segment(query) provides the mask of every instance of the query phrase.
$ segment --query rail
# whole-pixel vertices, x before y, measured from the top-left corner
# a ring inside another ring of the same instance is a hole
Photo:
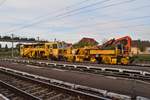
[[[71,88],[70,86],[66,84],[62,84],[58,83],[59,81],[50,80],[46,80],[46,78],[43,79],[42,77],[26,73],[17,71],[16,70],[6,69],[1,67],[0,70],[0,83],[4,86],[10,89],[16,93],[20,93],[19,94],[32,100],[41,100],[51,98],[57,98],[58,100],[67,99],[74,99],[72,98],[79,100],[77,99],[88,100],[111,100],[111,97],[106,97],[99,93],[98,92],[95,96],[95,93],[92,93],[88,91],[87,92],[79,90],[79,88],[80,86],[73,85]],[[78,87],[78,89],[73,89],[73,87],[76,88]],[[4,77],[6,78],[3,78]]]
[[[80,71],[90,73],[99,74],[111,76],[122,77],[128,78],[141,80],[144,81],[150,81],[150,72],[146,71],[138,70],[127,69],[119,68],[115,68],[107,67],[105,64],[105,67],[99,66],[98,67],[94,66],[81,65],[73,64],[68,64],[58,63],[44,62],[40,61],[42,62],[37,61],[27,60],[23,60],[7,59],[0,59],[4,61],[9,61],[19,63],[29,64],[33,65],[37,65],[41,67],[57,68],[60,69]]]

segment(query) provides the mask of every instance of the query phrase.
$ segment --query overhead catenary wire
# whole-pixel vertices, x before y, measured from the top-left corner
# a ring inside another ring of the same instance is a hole
[[[59,9],[58,10],[49,12],[46,14],[41,15],[30,20],[30,21],[39,20],[37,19],[48,17],[50,15],[59,13],[63,11],[64,10],[68,10],[73,8],[77,6],[79,6],[87,2],[88,1],[92,1],[90,0],[84,0],[76,3],[63,8]]]
[[[74,9],[71,13],[71,11],[58,15],[55,16],[54,19],[56,18],[60,19],[71,16],[78,13],[79,14],[82,13],[88,13],[93,11],[96,10],[100,9],[101,10],[102,9],[111,7],[124,4],[126,3],[130,3],[137,0],[127,0],[122,2],[116,3],[115,3],[107,5],[100,7],[96,7],[98,8],[91,9],[85,12],[79,12],[76,11],[80,10],[82,11],[80,7],[80,9],[78,7],[78,10],[77,9]],[[24,26],[17,29],[14,29],[10,31],[8,31],[8,33],[11,32],[13,32],[21,30],[32,26],[43,22],[46,20],[44,19],[45,20],[40,20],[30,24]],[[98,3],[94,3],[94,4],[89,6],[89,5],[86,7],[82,7],[82,10],[83,9],[89,7],[90,7],[97,4]],[[66,15],[72,13],[73,13],[73,12],[78,12],[73,14],[71,15]],[[102,3],[107,2],[105,0],[103,1],[100,2]]]
[[[86,10],[86,12],[82,9],[85,9],[89,7],[97,5],[99,3],[90,4],[92,5],[87,5],[87,6],[75,9],[74,9],[71,11],[65,12],[67,13],[60,14],[55,16],[54,19],[56,18],[61,19],[67,17],[75,15],[74,14],[87,13],[92,12],[99,9],[101,10],[102,9],[111,7],[120,5],[133,2],[133,1],[137,1],[135,0],[125,0],[125,1],[117,3],[115,3],[107,5],[101,7],[93,8],[95,9]],[[40,23],[44,22],[45,20],[49,20],[47,19],[42,19],[44,20],[40,20],[35,22],[28,25],[26,25],[17,29],[14,29],[7,32],[13,32],[24,29],[25,28],[27,28]],[[99,2],[100,3],[104,3],[109,1],[111,0],[106,0]],[[73,14],[72,15],[68,15],[71,14],[72,12]],[[78,12],[76,11],[80,11],[82,12]],[[76,12],[78,13],[74,13],[75,12]]]
[[[90,28],[91,29],[87,28],[89,29],[85,31],[87,32],[82,32],[84,33],[88,32],[89,33],[88,31],[94,30],[100,32],[106,32],[104,33],[109,32],[111,32],[108,30],[112,30],[111,31],[118,29],[116,30],[128,29],[128,31],[131,27],[132,29],[135,28],[139,28],[145,26],[143,27],[150,25],[150,23],[145,23],[141,24],[137,24],[131,25],[120,26],[108,28],[107,26],[107,29],[102,28],[104,29],[100,29],[100,26],[98,30],[97,30]],[[90,32],[91,34],[93,33],[91,32]],[[135,29],[134,31],[136,31]],[[97,32],[96,31],[96,33],[97,33]]]
[[[104,1],[100,1],[86,6],[74,9],[71,10],[64,13],[61,13],[57,15],[51,17],[47,19],[44,19],[36,21],[27,25],[21,26],[21,27],[16,29],[16,28],[11,30],[5,33],[13,32],[18,30],[23,29],[27,27],[29,27],[37,24],[49,19],[53,19],[54,17],[54,19],[58,17],[62,17],[67,14],[79,11],[80,10],[81,10],[91,7],[98,5],[96,4],[101,4],[109,1],[111,0],[102,0]],[[39,17],[40,19],[42,16]],[[51,14],[52,16],[52,13]],[[37,18],[38,18],[38,17],[37,17]]]
[[[78,26],[74,28],[79,28],[77,29],[81,28],[84,28],[85,26],[85,28],[93,26],[100,26],[111,23],[112,22],[125,21],[125,22],[137,20],[142,19],[146,19],[144,18],[149,19],[150,17],[150,15],[145,15],[147,16],[140,16],[136,17],[124,18],[122,19],[116,18],[116,20],[114,20],[103,22],[99,22],[92,24],[90,24],[86,25],[88,24]]]
[[[131,25],[119,26],[114,28],[114,27],[110,29],[111,28],[103,29],[105,28],[101,29],[93,29],[96,31],[92,32],[94,31],[90,31],[91,29],[90,27],[90,30],[83,31],[78,32],[78,33],[82,33],[87,34],[88,33],[93,34],[97,33],[95,34],[106,34],[101,36],[106,36],[110,37],[110,34],[116,34],[114,33],[119,34],[120,32],[123,32],[123,31],[124,30],[124,33],[125,35],[127,31],[128,35],[129,34],[134,33],[136,33],[138,31],[145,31],[143,30],[138,30],[142,28],[139,27],[143,27],[144,25],[144,27],[148,25],[150,25],[149,23],[144,24],[146,23],[141,24]],[[130,32],[129,30],[130,28],[134,28],[132,27],[136,28],[134,30],[130,30]],[[125,30],[123,29],[127,29],[128,30]],[[74,30],[73,33],[75,32]],[[117,28],[117,32],[116,30]],[[122,30],[122,31],[119,31],[121,30]],[[128,32],[129,31],[129,33]]]
[[[84,28],[88,28],[89,30],[89,26],[92,30],[92,27],[97,27],[101,28],[99,27],[105,25],[115,22],[123,21],[126,22],[133,21],[146,19],[150,19],[150,15],[144,15],[146,16],[141,16],[126,18],[120,18],[119,20],[119,17],[116,17],[116,19],[104,22],[99,22],[92,24],[86,24],[73,27],[70,27],[74,30],[83,29]],[[64,22],[64,24],[65,24],[65,23]],[[147,23],[147,25],[148,25],[148,24]]]
[[[49,12],[46,14],[41,15],[29,20],[29,22],[31,22],[35,20],[37,20],[41,18],[44,18],[46,15],[46,17],[53,14],[57,14],[58,13],[63,11],[61,10],[67,10],[76,6],[79,6],[87,2],[88,1],[93,1],[91,0],[82,0],[76,3],[63,8],[53,11]],[[6,33],[8,33],[7,31]]]
[[[132,1],[137,1],[135,0],[127,0],[125,1],[121,1],[123,2],[116,3],[105,5],[101,7],[97,7],[92,9],[82,10],[78,11],[80,12],[76,12],[74,13],[73,11],[73,14],[70,13],[66,15],[60,17],[63,18],[71,16],[80,14],[89,13],[99,10],[101,10],[107,8],[116,6],[124,4],[134,2]]]
[[[116,19],[104,22],[98,22],[91,24],[85,24],[79,25],[75,27],[72,28],[78,28],[79,29],[80,28],[89,27],[97,25],[101,26],[100,25],[108,24],[112,22],[125,21],[132,21],[141,19],[145,19],[146,17],[146,19],[150,18],[150,16],[148,15],[143,16],[131,17],[127,18],[115,17]],[[132,11],[136,10],[137,12],[137,8],[139,10],[140,9],[147,8],[145,7],[150,7],[150,5],[145,5],[143,6],[134,8],[129,10],[129,9],[124,10],[124,13],[127,13],[127,11]],[[109,15],[106,14],[102,15],[96,17],[104,16],[102,17],[107,16]],[[111,14],[118,14],[118,12],[114,13],[114,12]],[[69,23],[62,23],[67,25]],[[79,21],[82,22],[84,21]]]
[[[142,19],[142,15],[141,17],[131,18],[125,20],[129,20],[130,21],[131,20]],[[147,18],[150,16],[143,16],[144,19],[144,17]],[[130,1],[136,1],[134,0],[127,0]],[[139,25],[137,26],[141,26],[143,25]],[[120,19],[123,20],[125,19]],[[106,24],[105,22],[104,24]],[[27,27],[29,27],[28,25]],[[106,7],[107,7],[107,6],[106,5]],[[98,24],[98,23],[97,22],[97,24]],[[26,28],[26,27],[25,26],[25,28]],[[126,26],[126,28],[127,28],[127,27]]]
[[[141,7],[136,7],[136,8],[130,9],[131,12],[132,10],[142,9],[142,8],[150,7],[150,5],[146,5]],[[104,16],[105,17],[105,16],[109,16],[108,14],[104,14],[99,16]],[[80,27],[84,26],[85,27],[85,26],[90,26],[86,24],[86,25],[82,25]],[[118,14],[118,12],[116,13],[113,12],[112,14]],[[87,13],[91,13],[87,11]],[[69,17],[69,15],[65,17]],[[93,24],[94,25],[98,23]],[[128,11],[128,9],[126,11]],[[124,12],[125,14],[126,12]],[[73,15],[75,15],[74,13]],[[118,19],[119,17],[117,17]],[[135,19],[137,19],[136,17]],[[105,7],[104,7],[105,8]],[[97,9],[97,8],[96,8]],[[94,10],[93,10],[94,11]],[[125,11],[125,10],[124,10]],[[130,19],[129,19],[130,20]],[[81,22],[82,22],[82,21]]]
[[[63,10],[68,10],[76,6],[79,6],[87,2],[88,1],[93,1],[91,0],[84,0],[80,1],[72,5],[67,6],[67,7],[62,8],[52,12],[50,12],[46,14],[41,15],[30,20],[29,21],[30,23],[34,21],[34,20],[38,20],[45,17],[46,16],[53,15],[51,14],[56,14],[62,11]],[[11,32],[5,32],[5,34],[9,33]],[[7,0],[2,0],[5,1]],[[20,26],[23,27],[25,26]]]

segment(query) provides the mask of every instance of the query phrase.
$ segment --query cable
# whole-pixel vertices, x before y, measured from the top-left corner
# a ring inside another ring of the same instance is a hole
[[[73,8],[74,6],[78,6],[83,4],[88,1],[92,1],[90,0],[85,0],[83,1],[75,3],[77,4],[70,5],[68,6],[55,11],[47,13],[48,14],[41,15],[35,18],[34,18],[31,20],[29,21],[37,20],[46,16],[52,15],[52,13],[57,13],[62,11],[63,10],[67,10]]]
[[[119,19],[121,17],[116,17],[117,20],[113,20],[104,22],[98,22],[94,24],[87,25],[87,24],[77,26],[74,28],[78,28],[79,30],[79,28],[90,27],[96,25],[102,25],[107,24],[111,22],[124,21],[124,20],[128,21],[132,20],[130,21],[134,20],[146,18],[150,18],[150,16],[141,16],[137,17],[133,17],[129,18]],[[127,11],[132,11],[136,10],[137,12],[137,9],[142,9],[148,7],[150,7],[150,5],[145,5],[141,7],[131,8],[133,9],[128,9],[124,10],[125,14]],[[107,14],[103,14],[105,15],[101,15],[97,17],[104,16],[102,17],[107,16],[109,16]],[[111,14],[118,14],[119,12],[114,13],[114,12]],[[82,20],[79,22],[84,22]],[[67,24],[69,23],[65,23],[63,24]]]
[[[102,9],[111,7],[121,5],[126,3],[130,3],[134,1],[137,1],[135,0],[128,0],[126,1],[125,1],[117,3],[111,4],[101,7],[99,7],[88,10],[84,11],[86,10],[79,12],[71,14],[73,15],[68,15],[61,17],[63,18],[75,15],[80,14],[86,13],[90,13],[97,10],[101,10]]]
[[[110,1],[110,0],[103,0],[103,1],[100,1],[93,4],[88,5],[83,7],[80,7],[81,8],[74,9],[70,11],[61,14],[58,14],[58,15],[54,16],[52,18],[60,17],[66,14],[68,14],[68,13],[76,12],[77,11],[82,9],[85,9],[91,7],[101,3],[102,4],[102,3]],[[26,25],[19,28],[19,29],[13,29],[14,30],[8,31],[8,32],[13,32],[17,30],[24,29],[24,28],[29,27],[35,24],[37,24],[43,21],[43,20],[40,20],[35,22],[28,25]],[[39,18],[42,17],[41,15]],[[44,19],[45,20],[45,19]]]
[[[82,25],[81,27],[81,25],[74,28],[79,28],[77,29],[81,28],[95,26],[99,26],[111,23],[112,22],[125,21],[123,20],[127,21],[131,21],[145,18],[150,18],[150,14],[149,16],[142,16],[129,18],[120,19],[116,18],[119,20],[114,20],[106,22],[100,22],[93,24],[88,25],[86,24],[87,25]]]
[[[120,30],[120,29],[124,29],[125,27],[125,29],[133,27],[135,28],[136,27],[140,27],[150,25],[150,23],[145,23],[147,24],[140,24],[132,25],[128,25],[119,27],[115,27]],[[115,29],[115,28],[110,29],[113,30]],[[111,30],[109,29],[111,28],[108,29],[107,30]],[[99,30],[102,31],[102,30],[103,29]],[[106,31],[106,29],[104,30],[105,31]]]
[[[51,13],[56,13],[62,11],[62,10],[66,10],[74,7],[74,6],[78,6],[88,1],[92,1],[90,0],[85,0],[81,1],[76,3],[77,4],[70,5],[66,7],[60,9],[53,12],[50,12],[46,14],[36,17],[29,21],[30,22],[34,20],[37,20],[46,16],[51,15],[53,14]],[[6,32],[4,33],[8,33],[10,32]],[[22,27],[24,27],[23,25]]]
[[[134,17],[122,19],[109,21],[110,22],[99,23],[87,25],[85,25],[74,27],[78,29],[80,28],[89,27],[96,25],[100,25],[109,24],[111,22],[124,21],[124,20],[129,21],[140,19],[146,18],[150,18],[150,16],[141,16],[137,17]],[[148,7],[150,5],[145,6]],[[143,8],[143,7],[142,6],[142,8]],[[134,7],[134,9],[135,9],[135,8]]]
[[[86,14],[87,13],[97,10],[101,10],[102,9],[111,7],[123,4],[128,3],[135,1],[137,0],[127,0],[122,2],[116,3],[115,3],[101,7],[99,7],[86,11]],[[65,14],[66,14],[78,11],[79,10],[84,9],[90,7],[94,5],[97,5],[97,3],[93,3],[95,4],[88,5],[88,6],[76,9],[73,10],[65,13],[63,14],[62,14],[55,16],[55,18],[58,17],[63,18],[71,16],[75,14],[85,13],[85,10],[83,13],[82,11],[80,12],[75,13],[71,15],[67,15],[66,16]],[[37,24],[42,22],[46,20],[44,19],[45,20],[41,20],[31,24],[27,25],[24,26],[18,29],[14,29],[10,31],[7,32],[12,32],[24,29],[25,28],[30,27]],[[101,3],[107,2],[105,1],[101,1]],[[64,15],[65,15],[64,17],[63,15]]]
[[[100,8],[105,8],[115,6],[122,4],[129,3],[137,0],[128,0],[126,1],[121,2],[108,5],[102,7]],[[38,22],[30,24],[31,25],[27,25],[18,29],[12,30],[11,32],[15,31],[26,28],[27,27],[29,27],[35,24],[37,24],[41,22],[42,21],[38,21]],[[75,9],[74,11],[78,10],[82,9],[81,8],[79,9]],[[59,15],[55,17],[61,16],[62,15]],[[100,7],[96,8],[95,10],[99,8]],[[67,13],[71,13],[69,12],[71,11],[67,12]],[[87,7],[89,7],[88,5]],[[103,0],[103,2],[104,2],[104,1]],[[105,0],[105,2],[106,2],[106,1]],[[96,4],[96,3],[95,2],[95,4]],[[83,10],[83,7],[82,8]],[[93,9],[92,8],[92,10],[93,10]],[[68,16],[68,15],[67,14],[67,16]],[[66,16],[65,15],[65,17],[66,17]]]
[[[145,26],[150,25],[150,23],[146,23],[148,24],[139,24],[133,25],[129,25],[118,27],[116,27],[118,31],[118,28],[120,30],[125,28],[126,29],[133,27],[135,28],[136,27],[141,27]],[[101,33],[105,34],[104,36],[109,35],[111,34],[106,34],[105,35],[106,31],[108,33],[113,33],[115,32],[111,32],[116,28],[111,29],[111,31],[109,31],[110,29],[111,28],[107,29],[108,30],[104,29],[96,30],[94,33],[98,33],[96,34]],[[82,31],[82,33],[91,33],[92,34],[92,32],[88,31],[90,30],[87,31],[86,29],[86,32]],[[117,33],[116,31],[115,33]],[[95,30],[95,29],[94,28],[94,30]]]
[[[100,9],[100,10],[106,8],[119,5],[132,2],[137,0],[129,0],[121,2],[108,5],[101,7],[100,7],[93,9],[89,10],[85,13],[89,13],[90,11],[94,11]],[[24,26],[18,29],[12,30],[8,32],[12,32],[20,30],[25,28],[30,27],[39,23],[43,22],[43,21],[46,19],[42,20],[36,22],[29,25]],[[64,18],[67,17],[74,15],[75,14],[84,13],[86,12],[78,12],[71,15],[69,15],[63,16],[63,14],[55,16],[55,18],[58,17]],[[66,14],[69,13],[73,13],[69,11],[70,12],[66,12]],[[91,7],[89,5],[86,7]],[[73,10],[76,12],[77,10],[76,8],[76,10]],[[97,4],[96,2],[94,5]],[[79,10],[81,10],[81,7],[80,9],[78,9]],[[102,2],[102,1],[101,0],[101,2]],[[103,2],[104,2],[104,1],[103,0]],[[105,2],[106,2],[106,1],[105,0]],[[83,6],[82,8],[83,9]]]

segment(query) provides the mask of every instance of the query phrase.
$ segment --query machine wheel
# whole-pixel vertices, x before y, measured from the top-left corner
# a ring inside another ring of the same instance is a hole
[[[111,57],[109,56],[103,56],[102,58],[102,62],[106,64],[111,64]]]
[[[126,65],[129,63],[129,59],[127,58],[121,58],[121,64]]]

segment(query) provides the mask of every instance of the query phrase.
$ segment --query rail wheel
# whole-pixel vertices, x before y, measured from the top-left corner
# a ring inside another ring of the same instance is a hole
[[[121,64],[126,65],[129,63],[129,59],[127,58],[121,58]]]
[[[102,62],[106,64],[111,64],[111,57],[109,56],[103,56],[102,58]]]

